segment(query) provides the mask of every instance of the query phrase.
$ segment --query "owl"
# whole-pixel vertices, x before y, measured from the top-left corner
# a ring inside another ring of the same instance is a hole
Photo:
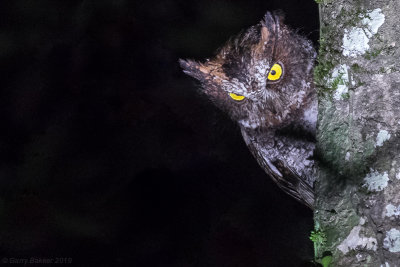
[[[317,111],[317,98],[313,80],[313,67],[316,54],[311,42],[285,25],[283,15],[277,12],[267,12],[259,24],[253,26],[232,38],[221,48],[217,52],[215,56],[202,62],[179,59],[180,65],[185,73],[200,81],[202,91],[218,107],[229,115],[231,119],[237,122],[244,140],[253,155],[264,170],[282,190],[309,207],[313,209],[314,197],[313,185],[315,180],[314,165],[314,157]]]

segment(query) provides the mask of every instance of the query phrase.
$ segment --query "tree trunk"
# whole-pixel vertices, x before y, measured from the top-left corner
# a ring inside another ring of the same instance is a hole
[[[320,259],[329,254],[333,255],[331,266],[400,266],[400,73],[400,1],[390,0],[373,1],[369,0],[326,0],[320,4],[321,35],[318,65],[315,69],[315,79],[319,92],[319,110],[317,142],[319,162],[317,170],[315,221],[316,257]]]

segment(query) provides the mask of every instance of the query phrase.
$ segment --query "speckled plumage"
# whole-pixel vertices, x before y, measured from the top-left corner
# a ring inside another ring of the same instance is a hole
[[[201,63],[190,60],[179,60],[185,73],[199,80],[202,85],[202,91],[220,108],[229,114],[231,118],[239,124],[244,140],[260,165],[273,180],[287,193],[312,208],[314,200],[313,186],[314,180],[314,163],[313,156],[315,145],[315,136],[317,113],[317,100],[312,77],[313,64],[316,54],[310,42],[283,24],[283,18],[280,14],[268,12],[259,24],[251,27],[226,43],[218,52],[216,56]],[[279,80],[268,79],[272,67],[277,64],[282,68]],[[232,97],[231,92],[244,100],[239,100]]]

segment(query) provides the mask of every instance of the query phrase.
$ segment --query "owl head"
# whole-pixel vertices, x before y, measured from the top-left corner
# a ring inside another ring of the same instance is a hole
[[[221,48],[217,52],[216,56],[203,62],[198,62],[191,60],[179,60],[184,72],[201,82],[201,91],[207,95],[218,107],[229,114],[232,119],[238,122],[241,127],[254,129],[280,127],[299,117],[299,112],[313,93],[312,72],[313,64],[316,54],[310,41],[301,36],[284,25],[282,15],[276,12],[272,13],[267,12],[262,21],[258,24],[249,28],[230,40]]]

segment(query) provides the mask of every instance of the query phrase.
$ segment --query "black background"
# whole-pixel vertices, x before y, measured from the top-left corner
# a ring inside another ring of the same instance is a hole
[[[286,23],[316,42],[318,35],[318,8],[314,0],[212,1],[155,1],[103,1],[54,1],[15,0],[0,2],[0,51],[1,81],[0,106],[2,126],[0,133],[0,256],[8,258],[41,258],[70,257],[75,265],[120,266],[201,266],[212,267],[299,266],[313,258],[313,249],[308,237],[313,227],[312,212],[280,191],[257,164],[243,142],[238,127],[196,91],[196,83],[180,71],[177,58],[192,58],[200,60],[213,55],[213,51],[235,33],[259,22],[266,11],[280,9],[286,14]]]

